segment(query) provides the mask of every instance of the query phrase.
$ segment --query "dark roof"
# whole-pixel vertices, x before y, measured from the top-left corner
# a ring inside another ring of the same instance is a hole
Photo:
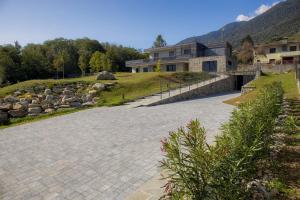
[[[193,37],[187,38],[183,40],[176,44],[177,45],[181,45],[191,43],[198,43],[203,45],[209,48],[217,48],[226,47],[227,45],[231,46],[232,45],[227,42],[221,42],[211,43],[207,43],[202,40],[200,40],[200,37],[197,36]]]

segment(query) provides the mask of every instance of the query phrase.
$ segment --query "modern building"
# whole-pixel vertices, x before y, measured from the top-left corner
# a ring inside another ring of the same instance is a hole
[[[150,72],[155,71],[155,66],[156,68],[158,61],[160,64],[160,71],[165,72],[182,72],[186,71],[193,72],[200,72],[204,71],[209,72],[223,72],[233,70],[236,68],[236,63],[232,56],[232,46],[227,42],[206,45],[197,41],[189,42],[185,42],[183,41],[175,45],[167,46],[163,47],[146,49],[145,52],[149,53],[149,58],[145,59],[128,61],[126,63],[126,67],[132,68],[132,73],[143,72]]]
[[[259,63],[266,64],[290,64],[299,63],[300,61],[300,41],[290,41],[287,39],[286,39],[279,41],[255,46],[254,57],[254,62],[255,64]]]

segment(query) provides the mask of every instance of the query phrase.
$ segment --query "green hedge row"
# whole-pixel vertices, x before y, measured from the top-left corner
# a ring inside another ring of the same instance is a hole
[[[231,118],[222,128],[222,134],[217,137],[214,145],[207,145],[205,138],[205,130],[200,124],[198,120],[192,121],[187,125],[187,128],[180,128],[175,132],[171,132],[169,138],[162,139],[162,151],[165,152],[165,157],[161,163],[162,168],[165,170],[167,183],[164,187],[165,191],[164,199],[207,199],[211,200],[218,199],[249,199],[249,193],[247,190],[247,183],[256,177],[257,166],[257,162],[268,155],[270,151],[269,149],[272,142],[271,136],[274,132],[275,121],[279,114],[283,95],[283,91],[281,83],[275,82],[261,90],[259,96],[254,100],[241,105],[237,109],[233,111]]]

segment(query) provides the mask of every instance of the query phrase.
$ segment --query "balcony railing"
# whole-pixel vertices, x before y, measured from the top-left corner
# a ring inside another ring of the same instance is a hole
[[[195,56],[192,54],[188,54],[190,55],[182,55],[176,56],[164,57],[158,58],[146,59],[134,60],[130,61],[126,61],[126,66],[129,67],[134,67],[148,65],[155,65],[159,59],[160,60],[162,65],[165,62],[173,61],[176,62],[183,60],[186,60],[190,58],[192,58]]]

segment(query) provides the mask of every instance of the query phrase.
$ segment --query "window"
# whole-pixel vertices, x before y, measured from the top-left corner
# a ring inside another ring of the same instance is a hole
[[[232,61],[228,61],[228,65],[231,66],[232,65]]]
[[[287,51],[287,45],[283,45],[282,47],[282,51],[285,52]]]
[[[202,64],[202,71],[207,72],[217,72],[217,61],[204,61]]]
[[[276,60],[274,59],[270,59],[269,62],[269,64],[275,64]]]
[[[175,52],[174,51],[170,51],[169,53],[169,57],[174,57],[175,56]]]
[[[140,72],[139,71],[139,68],[136,68],[136,73]]]
[[[149,71],[148,67],[144,67],[143,70],[143,72],[148,72]]]
[[[191,49],[184,49],[183,54],[186,55],[190,55],[191,53]]]
[[[159,57],[159,53],[154,53],[153,57],[155,58],[153,59],[158,59]]]
[[[166,67],[166,71],[176,71],[176,65],[167,65]]]
[[[290,46],[290,51],[297,51],[297,47],[295,46]]]
[[[270,48],[270,51],[268,52],[272,53],[276,53],[276,48]]]

